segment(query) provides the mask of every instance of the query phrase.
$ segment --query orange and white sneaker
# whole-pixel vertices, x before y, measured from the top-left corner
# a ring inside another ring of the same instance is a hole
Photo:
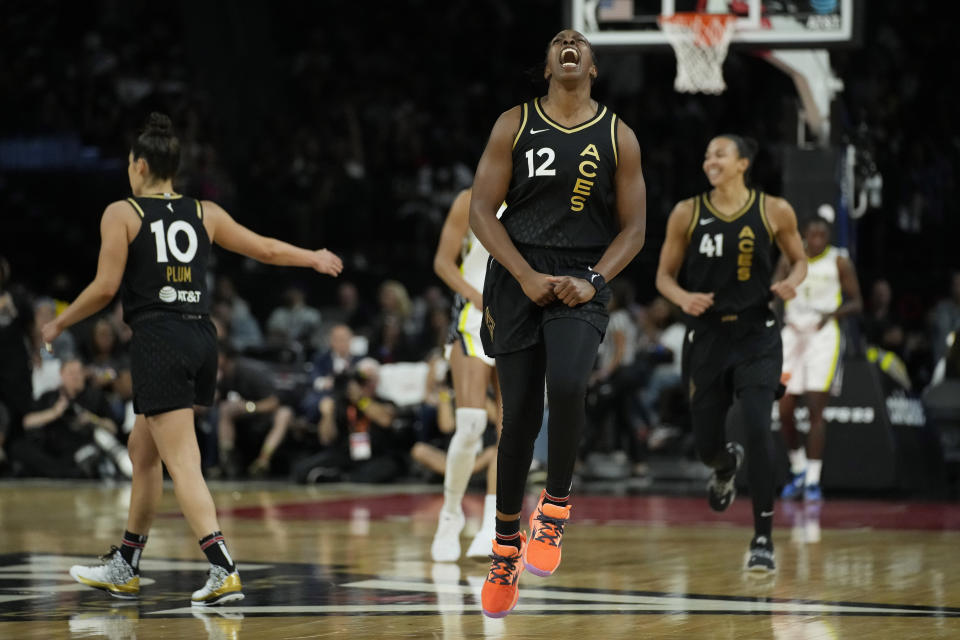
[[[537,507],[531,515],[530,520],[530,541],[525,550],[524,562],[526,569],[537,576],[544,577],[552,574],[558,567],[561,561],[561,550],[564,525],[569,517],[571,506],[562,507],[544,502],[545,490],[541,494]]]
[[[523,554],[526,543],[526,537],[520,533],[521,546],[519,549],[512,545],[502,545],[493,540],[493,550],[490,556],[492,563],[491,568],[481,590],[481,597],[483,614],[492,618],[502,618],[509,614],[516,605],[518,600],[518,585],[519,577],[523,570]]]

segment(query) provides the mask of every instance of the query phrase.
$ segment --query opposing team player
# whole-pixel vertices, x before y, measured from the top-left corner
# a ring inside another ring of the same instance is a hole
[[[470,189],[466,189],[457,196],[450,209],[443,227],[434,260],[436,274],[456,293],[449,358],[456,402],[455,431],[447,450],[444,483],[444,500],[431,549],[432,560],[451,562],[460,558],[460,536],[465,520],[461,505],[488,422],[486,406],[488,385],[493,384],[499,405],[499,392],[493,359],[484,353],[480,337],[482,322],[482,290],[489,254],[469,227]],[[496,461],[487,468],[487,488],[481,526],[467,550],[466,557],[486,557],[491,552],[491,541],[495,534],[496,497],[495,493]]]
[[[645,191],[637,136],[614,113],[591,98],[591,86],[598,73],[592,48],[581,33],[564,29],[548,43],[544,71],[548,95],[510,109],[498,118],[478,166],[470,206],[471,227],[492,256],[483,286],[484,326],[481,332],[485,354],[495,356],[503,403],[503,426],[498,452],[496,536],[493,546],[492,565],[482,589],[483,613],[496,618],[507,615],[517,602],[519,576],[523,567],[540,576],[550,575],[560,565],[563,530],[570,514],[569,496],[579,440],[585,420],[586,385],[608,320],[607,304],[611,295],[604,282],[616,276],[642,248],[645,230]],[[520,531],[521,508],[535,440],[542,422],[544,379],[549,401],[547,483],[530,520],[530,542]],[[504,201],[507,207],[499,220],[496,213]]]
[[[830,224],[818,215],[808,222],[803,233],[808,267],[806,279],[797,290],[797,297],[785,303],[782,335],[784,359],[783,370],[788,376],[786,394],[779,403],[782,432],[788,448],[792,477],[783,490],[782,498],[821,501],[820,477],[825,440],[823,413],[831,393],[838,394],[841,380],[842,334],[837,319],[861,312],[862,302],[859,285],[854,266],[844,249],[830,245]],[[808,410],[810,426],[804,449],[797,431],[794,411],[799,396],[804,396]]]
[[[683,373],[688,386],[695,443],[700,459],[714,470],[708,485],[709,506],[718,512],[727,509],[735,497],[735,476],[745,454],[739,444],[726,441],[725,422],[735,396],[742,405],[755,533],[750,545],[746,568],[753,571],[774,571],[775,563],[771,536],[774,499],[774,479],[772,459],[771,410],[780,380],[783,356],[779,328],[769,304],[773,293],[785,300],[793,298],[806,273],[806,262],[794,212],[787,201],[747,187],[745,180],[756,152],[756,143],[736,135],[722,135],[710,141],[702,167],[713,190],[679,202],[670,214],[656,278],[657,289],[685,312],[688,327],[683,356]],[[790,263],[789,274],[772,284],[774,241]],[[685,266],[684,282],[677,282],[681,266]]]
[[[177,500],[210,565],[207,582],[191,596],[193,606],[219,605],[243,599],[241,580],[219,527],[213,500],[202,475],[199,450],[194,429],[193,405],[210,405],[214,398],[218,357],[215,331],[209,316],[210,301],[206,285],[211,243],[269,264],[308,267],[336,277],[343,267],[340,259],[328,250],[309,251],[253,232],[234,221],[228,213],[214,203],[176,194],[172,183],[180,161],[180,143],[167,116],[153,112],[129,153],[128,175],[133,197],[109,204],[100,220],[101,246],[96,277],[62,314],[42,328],[42,337],[49,345],[65,329],[105,307],[121,287],[125,319],[132,326],[131,361],[136,419],[128,444],[134,467],[127,527],[119,548],[113,547],[98,566],[73,566],[69,572],[77,581],[127,599],[139,597],[139,560],[161,498],[163,474],[161,463],[166,466],[173,482]]]

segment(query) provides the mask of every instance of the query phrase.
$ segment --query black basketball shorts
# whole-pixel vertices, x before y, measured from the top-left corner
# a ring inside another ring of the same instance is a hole
[[[485,352],[489,357],[523,350],[541,342],[543,325],[554,318],[578,318],[594,326],[603,337],[610,317],[607,308],[611,296],[610,288],[604,287],[590,301],[572,308],[557,300],[541,308],[527,297],[513,275],[491,257],[488,262],[483,294],[483,322],[480,334]],[[517,247],[534,270],[550,275],[568,275],[588,279],[590,270],[599,259],[598,250],[580,250],[528,247]]]
[[[216,331],[209,317],[168,312],[154,312],[138,317],[132,322],[133,334],[131,342],[131,368],[135,413],[150,416],[195,405],[211,406],[215,394],[218,357]]]
[[[682,362],[683,376],[692,410],[730,405],[734,396],[747,387],[756,386],[777,390],[780,385],[783,355],[780,328],[771,310],[754,310],[745,317],[727,322],[697,323],[689,328],[685,337]]]

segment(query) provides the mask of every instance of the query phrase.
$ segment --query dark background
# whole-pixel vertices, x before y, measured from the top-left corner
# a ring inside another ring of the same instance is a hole
[[[542,61],[547,41],[564,26],[563,3],[544,0],[473,2],[464,1],[231,3],[208,0],[150,4],[109,0],[76,3],[36,0],[3,2],[0,24],[0,251],[13,265],[14,278],[37,292],[70,299],[93,276],[99,244],[98,219],[105,205],[128,194],[125,167],[129,136],[154,108],[170,113],[185,143],[180,191],[219,201],[241,222],[261,232],[308,246],[327,246],[345,257],[348,276],[369,296],[387,275],[400,280],[415,294],[439,280],[432,274],[432,256],[445,212],[456,191],[468,183],[491,126],[501,111],[543,92]],[[895,307],[909,328],[921,328],[928,308],[947,293],[950,268],[959,264],[953,244],[958,230],[955,199],[958,151],[952,24],[941,17],[939,3],[921,0],[907,3],[866,2],[862,46],[835,52],[831,61],[847,87],[836,103],[834,141],[851,140],[870,153],[883,176],[883,204],[855,224],[852,249],[865,293],[873,279],[886,276],[893,285]],[[643,302],[654,296],[653,275],[666,220],[673,203],[706,187],[699,164],[708,139],[727,130],[757,137],[762,147],[754,175],[757,186],[782,194],[784,151],[795,143],[796,96],[789,78],[744,50],[732,50],[724,70],[729,89],[720,97],[680,95],[671,88],[676,64],[671,52],[598,51],[597,99],[610,105],[637,133],[643,152],[648,194],[648,244],[627,273]],[[315,306],[331,294],[334,282],[298,271],[261,267],[218,251],[219,268],[238,274],[239,289],[261,319],[278,304],[282,282],[303,281]]]

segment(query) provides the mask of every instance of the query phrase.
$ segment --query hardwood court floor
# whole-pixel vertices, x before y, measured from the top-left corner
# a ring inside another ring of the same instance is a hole
[[[474,561],[437,565],[429,561],[429,548],[441,499],[436,487],[295,487],[279,484],[215,485],[214,492],[231,551],[239,562],[247,599],[217,613],[191,612],[188,595],[203,582],[206,565],[168,489],[142,561],[143,587],[141,600],[130,604],[74,583],[66,572],[72,563],[89,561],[118,542],[124,523],[129,488],[20,482],[0,484],[0,639],[106,638],[112,640],[168,638],[209,640],[335,638],[651,638],[716,639],[960,638],[960,505],[829,501],[821,509],[779,503],[774,537],[780,571],[770,579],[751,579],[740,570],[750,534],[750,502],[739,499],[727,514],[712,514],[703,498],[576,496],[565,542],[562,568],[550,578],[522,575],[519,607],[504,620],[489,620],[479,613],[478,592],[488,565]],[[468,534],[475,530],[481,507],[480,496],[467,498]]]

